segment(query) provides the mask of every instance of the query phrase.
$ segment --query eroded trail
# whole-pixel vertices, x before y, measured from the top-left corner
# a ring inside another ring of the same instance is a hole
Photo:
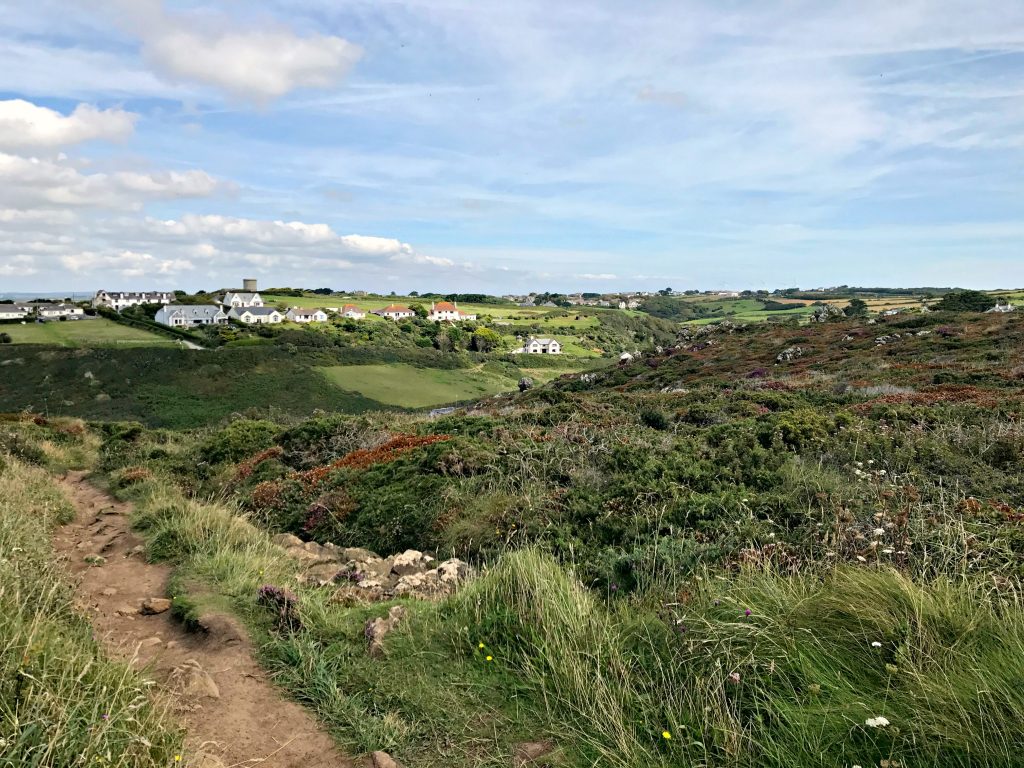
[[[253,658],[251,646],[243,629],[226,616],[203,621],[206,631],[188,632],[172,616],[164,599],[170,568],[145,561],[141,539],[132,533],[129,522],[130,505],[118,501],[87,483],[85,472],[71,472],[61,481],[79,513],[76,520],[55,533],[55,550],[67,556],[68,567],[77,578],[78,601],[89,613],[96,633],[110,653],[147,667],[153,680],[169,694],[188,735],[184,765],[208,768],[227,766],[234,768],[352,768],[356,763],[342,756],[307,711],[275,690]]]

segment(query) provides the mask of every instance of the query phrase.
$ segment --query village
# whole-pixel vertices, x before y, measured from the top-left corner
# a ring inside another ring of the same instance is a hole
[[[118,313],[134,307],[160,305],[153,318],[154,322],[169,328],[188,329],[199,326],[224,325],[235,322],[245,325],[311,324],[324,323],[336,318],[358,321],[366,319],[368,313],[395,322],[411,319],[417,316],[416,308],[394,302],[378,309],[367,310],[351,303],[315,308],[294,306],[284,309],[269,305],[259,293],[257,280],[246,278],[240,290],[228,290],[208,304],[176,304],[176,293],[169,291],[116,291],[98,290],[87,306],[67,301],[50,303],[38,302],[0,304],[0,321],[17,322],[82,321],[97,318],[96,310],[105,310]],[[452,324],[478,320],[478,314],[461,310],[456,302],[432,301],[423,318],[430,322]],[[522,340],[522,345],[510,351],[514,354],[562,354],[562,344],[556,339],[530,337]]]

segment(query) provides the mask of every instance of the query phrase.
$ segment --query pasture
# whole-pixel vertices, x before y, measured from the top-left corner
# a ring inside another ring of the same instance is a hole
[[[548,381],[560,375],[580,368],[570,364],[563,368],[516,369],[510,366],[506,369],[481,365],[470,368],[447,369],[423,368],[404,363],[320,367],[316,369],[334,386],[386,405],[404,408],[425,408],[484,397],[515,390],[521,375],[529,376],[539,383]]]
[[[103,318],[69,321],[51,321],[43,323],[12,324],[0,326],[0,331],[11,335],[13,344],[30,344],[53,345],[72,348],[81,347],[131,346],[150,345],[176,345],[177,342],[150,332],[118,324]]]

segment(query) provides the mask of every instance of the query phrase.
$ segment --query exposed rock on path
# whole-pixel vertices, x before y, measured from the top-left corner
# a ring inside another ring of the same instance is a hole
[[[173,617],[164,598],[170,568],[144,561],[140,539],[131,532],[128,517],[131,508],[88,484],[82,472],[69,473],[62,482],[79,513],[76,521],[56,531],[54,548],[65,557],[68,569],[78,578],[77,599],[109,653],[147,667],[154,680],[169,697],[188,732],[184,765],[192,768],[226,766],[237,768],[352,768],[358,764],[344,757],[305,709],[280,695],[254,660],[246,633],[229,617],[214,616],[203,622],[207,632],[189,633]],[[90,565],[82,557],[105,557],[102,565]]]

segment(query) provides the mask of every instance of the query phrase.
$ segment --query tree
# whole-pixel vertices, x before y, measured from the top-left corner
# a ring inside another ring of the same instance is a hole
[[[868,313],[868,306],[866,302],[859,298],[855,297],[850,300],[848,305],[844,310],[844,314],[848,317],[865,317]]]
[[[414,303],[409,306],[409,309],[413,311],[417,317],[424,318],[428,317],[428,312],[423,305],[418,303]]]
[[[671,287],[667,287],[658,291],[658,294],[662,296],[670,296],[672,293],[672,289]]]
[[[479,352],[490,352],[502,347],[504,342],[504,337],[492,329],[488,328],[479,328],[474,332],[471,342],[473,350]]]
[[[12,338],[9,333],[3,332],[5,333],[0,333],[0,344],[8,344],[12,343]]]
[[[965,290],[946,294],[936,305],[934,309],[940,311],[963,312],[985,312],[996,303],[996,299],[984,292],[972,290]]]

